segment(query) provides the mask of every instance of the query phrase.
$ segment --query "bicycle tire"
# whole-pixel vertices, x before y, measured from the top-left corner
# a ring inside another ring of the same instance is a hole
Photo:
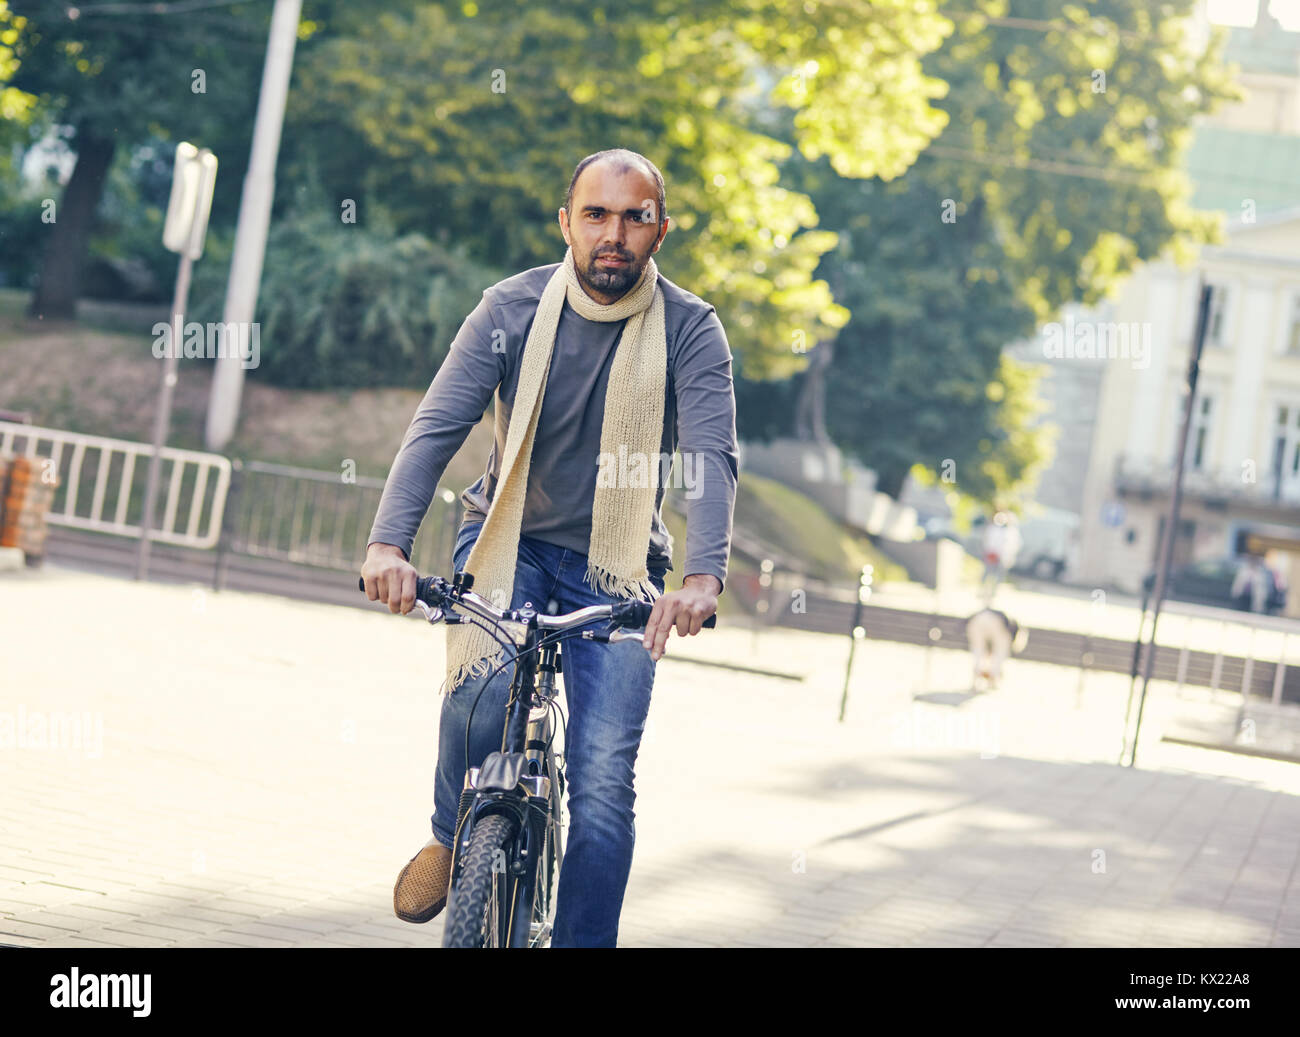
[[[443,946],[450,948],[480,948],[494,945],[486,930],[488,914],[495,894],[499,911],[509,913],[514,880],[494,865],[506,851],[516,835],[514,819],[504,814],[494,814],[483,818],[474,825],[448,905],[448,915],[444,930]],[[507,924],[503,927],[508,935],[509,928]]]

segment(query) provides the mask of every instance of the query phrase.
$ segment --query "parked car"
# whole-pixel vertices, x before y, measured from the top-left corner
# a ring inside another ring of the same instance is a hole
[[[1232,592],[1239,570],[1248,563],[1244,557],[1224,557],[1194,562],[1171,569],[1165,597],[1188,602],[1251,611],[1251,598],[1249,589],[1233,598]],[[1279,573],[1271,567],[1264,566],[1272,582],[1265,609],[1268,614],[1278,614],[1286,605],[1287,589]],[[1149,573],[1142,584],[1148,592],[1154,588],[1155,574]]]
[[[1058,509],[1038,507],[1034,514],[1029,515],[1019,521],[1020,546],[1011,569],[1015,572],[1027,574],[1044,581],[1059,581],[1071,567],[1071,553],[1078,533],[1079,515]],[[965,539],[964,544],[969,552],[979,558],[982,554],[981,546],[986,520],[982,515],[974,520],[970,536]]]

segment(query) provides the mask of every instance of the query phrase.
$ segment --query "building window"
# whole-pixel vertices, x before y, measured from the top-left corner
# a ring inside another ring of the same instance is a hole
[[[1227,286],[1215,282],[1212,286],[1211,304],[1207,320],[1207,329],[1206,340],[1209,345],[1225,349],[1228,345],[1227,309],[1229,298]]]
[[[1188,471],[1204,471],[1209,458],[1213,408],[1213,397],[1200,395],[1197,399],[1188,437],[1185,466]],[[1184,409],[1186,404],[1184,395]]]
[[[1292,355],[1300,355],[1300,291],[1295,291],[1292,296],[1292,303],[1287,327],[1286,352]]]
[[[1282,403],[1275,406],[1272,436],[1272,467],[1273,485],[1278,495],[1290,499],[1300,498],[1300,406],[1295,403]]]

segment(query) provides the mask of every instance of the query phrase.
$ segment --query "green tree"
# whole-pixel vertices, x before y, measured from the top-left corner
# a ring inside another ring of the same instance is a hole
[[[617,145],[640,151],[660,165],[668,184],[668,209],[675,224],[658,259],[665,273],[714,304],[723,316],[733,349],[759,378],[791,374],[805,362],[790,346],[801,335],[813,342],[833,335],[849,316],[812,272],[837,237],[819,227],[810,198],[780,184],[780,165],[796,146],[852,176],[899,175],[944,122],[933,103],[944,84],[921,73],[920,58],[951,26],[927,4],[901,0],[792,4],[779,0],[702,0],[693,4],[630,0],[613,7],[560,0],[545,4],[449,2],[423,4],[410,13],[377,14],[351,38],[334,38],[304,60],[291,114],[295,140],[287,169],[311,166],[336,199],[355,199],[362,221],[373,207],[389,210],[396,225],[468,243],[476,257],[498,269],[515,270],[556,261],[562,240],[555,218],[575,163],[586,154]],[[774,102],[791,112],[791,143],[770,135],[760,116]]]
[[[942,104],[950,116],[947,128],[926,153],[936,164],[919,170],[962,208],[979,202],[1003,247],[1002,268],[1039,321],[1047,320],[1066,302],[1096,303],[1135,265],[1171,249],[1185,255],[1190,246],[1213,239],[1219,216],[1190,209],[1191,185],[1181,167],[1197,117],[1240,95],[1222,61],[1223,33],[1218,31],[1208,48],[1198,50],[1189,29],[1196,0],[1099,0],[1061,5],[1058,0],[1018,0],[1013,19],[1004,0],[983,0],[956,21],[957,31],[926,61],[926,69],[952,86]]]
[[[749,434],[827,436],[879,472],[882,489],[896,493],[915,465],[935,474],[948,458],[955,462],[958,489],[991,504],[1026,488],[1048,456],[1044,435],[1032,431],[1034,372],[1001,355],[1001,346],[1023,336],[1069,301],[1096,302],[1139,262],[1211,238],[1214,220],[1188,208],[1189,185],[1179,169],[1194,118],[1233,94],[1216,45],[1198,54],[1185,36],[1192,0],[1170,0],[1154,10],[1142,0],[1101,0],[1062,7],[1046,0],[1021,0],[1009,18],[1006,3],[972,1],[965,12],[947,11],[957,30],[924,62],[924,70],[952,87],[939,104],[949,115],[947,127],[898,181],[850,180],[822,163],[791,162],[786,177],[811,197],[825,225],[840,232],[840,243],[817,270],[853,317],[807,373],[782,386],[741,384],[742,426]]]
[[[114,158],[148,141],[187,139],[212,147],[238,171],[247,157],[247,130],[255,104],[268,15],[266,6],[252,3],[196,11],[184,2],[150,4],[119,11],[112,5],[78,6],[32,0],[11,0],[0,38],[11,54],[7,61],[0,53],[0,118],[11,119],[2,106],[7,96],[39,114],[41,126],[55,125],[77,160],[49,224],[31,313],[50,318],[73,317],[87,251]],[[218,189],[223,199],[238,195],[239,182],[218,176]]]

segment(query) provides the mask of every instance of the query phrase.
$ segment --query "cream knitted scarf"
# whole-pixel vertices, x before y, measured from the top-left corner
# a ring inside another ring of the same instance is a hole
[[[556,332],[565,300],[581,317],[599,322],[627,321],[617,345],[606,392],[600,447],[602,460],[624,455],[638,460],[648,477],[626,486],[598,476],[594,497],[586,579],[590,585],[615,596],[653,599],[658,595],[646,568],[650,531],[658,483],[667,362],[663,293],[657,289],[657,265],[650,257],[638,283],[614,304],[602,305],[590,297],[578,281],[571,247],[544,290],[524,348],[498,479],[485,522],[464,566],[474,577],[474,590],[500,608],[510,608],[532,448],[550,366]],[[469,677],[488,674],[504,661],[504,649],[482,628],[468,621],[447,626],[447,692]],[[498,423],[503,412],[498,388],[496,411]]]

